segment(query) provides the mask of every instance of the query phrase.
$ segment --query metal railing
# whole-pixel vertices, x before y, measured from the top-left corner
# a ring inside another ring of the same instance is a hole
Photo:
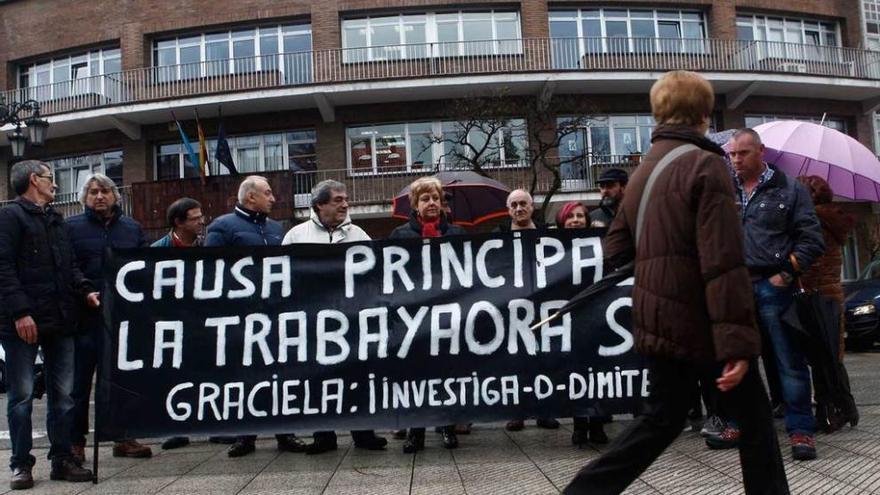
[[[79,202],[78,193],[61,193],[56,194],[55,201],[50,205],[65,218],[78,214],[83,212],[83,205]],[[118,203],[124,214],[131,215],[132,210],[131,197],[131,186],[123,186],[119,187],[120,199]],[[13,200],[12,199],[0,201],[0,208],[5,206]]]
[[[349,203],[353,205],[387,204],[406,186],[419,177],[434,174],[438,169],[419,169],[401,170],[398,166],[370,174],[353,173],[351,169],[320,169],[313,171],[292,171],[294,203],[295,208],[305,208],[309,206],[312,187],[320,181],[332,179],[346,184]],[[565,161],[559,166],[561,181],[559,192],[583,192],[597,190],[596,180],[605,168],[621,168],[631,173],[640,161],[641,156],[637,154],[628,155],[590,155],[576,161]],[[549,192],[553,183],[553,175],[540,167],[536,177],[528,165],[518,167],[495,167],[483,168],[488,176],[503,183],[511,189],[519,188],[530,189],[533,178],[537,180],[535,192],[540,195]],[[457,168],[443,167],[444,171],[471,170],[467,167]]]
[[[880,80],[880,52],[849,48],[777,42],[710,39],[612,38],[537,38],[379,46],[277,54],[143,68],[8,91],[0,95],[8,101],[39,100],[44,115],[116,105],[226,92],[342,82],[501,73],[557,71],[662,71],[678,69],[733,72],[787,73]]]

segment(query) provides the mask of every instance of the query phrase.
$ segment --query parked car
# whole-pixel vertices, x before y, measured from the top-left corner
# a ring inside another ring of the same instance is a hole
[[[877,340],[880,340],[880,258],[876,258],[870,262],[857,280],[843,283],[845,298],[845,332],[847,349],[860,350],[871,348]]]

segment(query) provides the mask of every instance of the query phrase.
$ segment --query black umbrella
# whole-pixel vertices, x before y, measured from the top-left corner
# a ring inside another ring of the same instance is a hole
[[[855,402],[850,390],[849,380],[844,365],[839,359],[840,306],[837,301],[821,295],[815,290],[805,290],[799,279],[793,302],[783,316],[783,321],[792,328],[796,341],[805,354],[812,369],[817,402],[830,405],[834,410],[827,417],[835,416],[842,417],[854,427],[858,421],[858,413]]]

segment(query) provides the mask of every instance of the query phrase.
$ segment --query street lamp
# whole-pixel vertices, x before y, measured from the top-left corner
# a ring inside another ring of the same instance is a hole
[[[0,95],[0,127],[10,123],[16,127],[7,134],[14,158],[19,159],[24,156],[25,148],[28,141],[35,146],[43,146],[49,124],[45,119],[40,118],[40,103],[32,99],[21,102],[11,102],[7,104],[4,97]],[[22,131],[22,124],[26,125],[28,132],[26,136]],[[30,117],[24,117],[20,115],[30,113]]]

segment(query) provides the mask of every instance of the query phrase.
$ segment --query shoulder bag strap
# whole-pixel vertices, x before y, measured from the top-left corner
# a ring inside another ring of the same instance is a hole
[[[651,191],[657,179],[664,170],[676,159],[687,152],[699,149],[699,147],[693,144],[685,144],[677,147],[666,154],[655,166],[647,180],[640,199],[637,215],[635,233],[635,242],[637,247],[643,230],[644,214],[650,197]]]

